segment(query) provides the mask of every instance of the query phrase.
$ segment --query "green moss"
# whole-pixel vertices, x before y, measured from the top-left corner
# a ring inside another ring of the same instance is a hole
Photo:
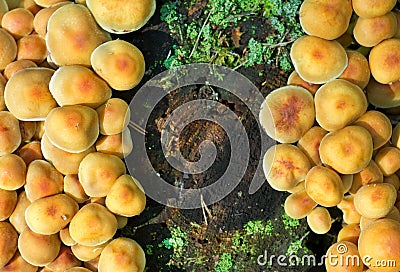
[[[232,255],[229,253],[222,253],[219,257],[218,262],[217,260],[216,265],[214,271],[217,272],[228,272],[232,270],[233,264]]]

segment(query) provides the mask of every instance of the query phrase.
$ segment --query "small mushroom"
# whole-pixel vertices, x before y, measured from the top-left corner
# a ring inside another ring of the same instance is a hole
[[[105,243],[99,245],[91,246],[87,246],[79,244],[76,244],[71,247],[71,249],[73,253],[79,260],[84,261],[89,261],[94,259],[98,257],[106,246],[107,246],[109,242],[105,242]]]
[[[78,243],[75,242],[70,235],[69,228],[69,226],[66,227],[59,231],[59,237],[62,243],[65,245],[70,247]]]
[[[71,197],[72,198],[77,202],[80,204],[83,203],[89,199],[89,198],[86,194],[78,178],[78,175],[73,174],[69,174],[64,176],[64,193]]]
[[[113,237],[117,230],[118,224],[116,219],[114,215],[105,207],[99,204],[95,203],[89,203],[82,207],[71,220],[69,227],[70,234],[73,239],[79,244],[89,246],[94,246],[102,244],[108,241]]]
[[[16,206],[17,202],[17,192],[15,191],[9,191],[1,189],[0,190],[0,221],[3,221],[9,218],[13,212]]]
[[[0,157],[0,189],[7,190],[16,190],[20,188],[25,184],[26,170],[26,165],[22,158],[14,154],[7,154]]]
[[[133,148],[133,144],[129,128],[125,128],[121,133],[112,135],[101,135],[95,143],[95,147],[98,152],[115,155],[122,159],[128,156],[132,152]]]
[[[290,55],[291,59],[296,71],[302,79],[310,83],[317,84],[322,84],[327,82],[340,76],[347,66],[348,61],[345,49],[336,41],[330,41],[314,36],[303,36],[294,42],[291,48]]]
[[[400,125],[399,123],[394,127],[392,135],[391,140],[392,145],[398,148],[400,148]]]
[[[33,22],[33,26],[34,30],[40,37],[45,38],[47,31],[47,24],[50,17],[57,9],[66,4],[73,4],[69,1],[63,1],[46,8],[41,9],[35,14]]]
[[[110,98],[107,102],[96,109],[99,119],[100,133],[104,135],[112,135],[121,133],[125,129],[127,128],[130,118],[130,109],[128,104],[123,100],[119,98]]]
[[[314,165],[322,165],[322,161],[321,161],[319,153],[319,149],[320,143],[322,139],[328,132],[319,126],[314,126],[305,133],[299,140],[297,144],[301,151],[305,152],[304,153]]]
[[[314,84],[307,82],[300,77],[298,73],[294,70],[293,70],[291,74],[289,76],[287,81],[287,85],[293,85],[302,87],[306,89],[313,95],[315,94],[318,89],[321,85],[319,84]]]
[[[52,262],[45,266],[52,271],[58,272],[59,271],[63,271],[63,272],[73,267],[76,267],[82,265],[82,262],[75,257],[70,247],[63,245],[61,245],[59,253],[57,257]]]
[[[7,80],[11,78],[14,74],[20,70],[27,68],[30,68],[37,67],[37,66],[33,61],[24,59],[20,59],[7,64],[7,65],[4,70],[4,75]]]
[[[108,244],[103,250],[100,256],[98,270],[104,272],[110,272],[116,270],[120,272],[143,272],[145,268],[146,261],[145,254],[141,246],[135,241],[129,238],[120,237],[115,239]]]
[[[20,253],[17,251],[12,258],[4,267],[0,269],[0,272],[6,272],[19,271],[30,272],[34,272],[38,271],[38,267],[30,264],[24,260]]]
[[[317,234],[325,234],[331,229],[332,219],[329,212],[326,208],[322,207],[315,207],[307,216],[307,221],[308,225],[313,232]]]
[[[23,59],[30,60],[38,64],[42,63],[47,57],[48,54],[45,41],[43,38],[36,34],[33,34],[23,37],[17,41],[17,60],[21,60]]]
[[[58,4],[66,0],[34,0],[36,4],[42,7],[50,7],[56,4]]]
[[[20,147],[17,151],[17,155],[22,158],[26,165],[29,165],[32,161],[36,160],[40,160],[44,158],[43,157],[41,149],[41,145],[40,141],[38,141],[34,140],[34,141],[29,142]]]
[[[0,28],[0,48],[2,48],[2,56],[0,59],[0,70],[4,70],[6,66],[10,63],[14,61],[17,55],[17,46],[16,42],[11,34],[10,34],[4,29]]]
[[[7,111],[0,111],[0,156],[12,153],[17,150],[20,144],[22,139],[20,131],[19,123],[17,119],[13,114]]]
[[[271,138],[281,143],[292,143],[296,142],[313,126],[315,118],[315,112],[313,98],[309,91],[302,87],[296,86],[286,86],[277,89],[268,94],[261,106],[259,117],[261,125]]]
[[[371,78],[366,88],[366,92],[367,94],[368,100],[373,106],[381,108],[388,109],[400,106],[400,80],[394,82],[390,84],[384,84],[378,83],[375,79]]]
[[[122,40],[112,40],[99,45],[93,52],[90,58],[90,62],[94,71],[101,77],[114,89],[119,91],[123,91],[131,89],[138,85],[144,76],[145,68],[145,62],[143,54],[137,47],[132,44]]]
[[[360,222],[361,217],[360,213],[356,210],[354,203],[354,195],[345,195],[343,199],[337,206],[342,212],[343,214],[343,219],[344,223],[349,224],[359,224]]]
[[[352,3],[354,11],[359,17],[370,18],[380,16],[385,14],[392,10],[396,3],[396,0],[352,0]]]
[[[369,62],[372,76],[374,77],[376,81],[383,84],[387,84],[391,83],[400,79],[400,39],[392,38],[391,39],[387,39],[372,48],[369,55]]]
[[[284,209],[286,214],[292,218],[297,219],[305,218],[317,205],[317,203],[307,194],[306,190],[302,190],[292,194],[287,197],[284,203]]]
[[[353,174],[349,174],[345,175],[344,176],[343,174],[339,176],[341,177],[344,189],[344,193],[350,192],[349,191],[352,186],[353,181],[354,177],[354,175]]]
[[[342,271],[351,272],[360,272],[364,271],[364,266],[359,253],[356,245],[348,241],[343,241],[332,244],[329,248],[326,253],[325,266],[327,272],[344,272]]]
[[[1,22],[1,27],[9,32],[15,39],[19,39],[30,34],[33,29],[33,23],[34,15],[28,10],[24,8],[17,8],[9,11],[3,15]]]
[[[393,174],[400,169],[400,151],[397,147],[393,147],[389,146],[388,147],[384,147],[380,149],[379,150],[375,156],[375,161],[378,166],[382,172],[384,176],[389,176]]]
[[[21,142],[29,142],[33,137],[36,131],[36,122],[32,121],[20,121],[19,124],[21,135]]]
[[[358,244],[358,239],[360,235],[361,231],[359,224],[354,223],[352,224],[348,224],[342,227],[338,234],[337,238],[337,242],[347,241],[351,242],[356,245]]]
[[[383,181],[383,176],[382,172],[374,160],[371,160],[367,167],[364,168],[364,169],[357,173],[353,175],[353,180],[352,185],[349,191],[349,193],[354,194],[358,191],[359,188],[366,184],[377,183],[382,183]]]
[[[16,206],[14,210],[9,218],[9,222],[11,223],[18,233],[22,233],[22,232],[27,226],[25,218],[25,211],[26,209],[31,203],[27,197],[25,191],[22,191],[18,196],[18,200]]]
[[[348,64],[346,68],[343,73],[338,78],[344,79],[358,86],[362,89],[365,89],[370,79],[370,70],[368,61],[366,57],[361,53],[357,51],[351,50],[345,50],[348,58]]]
[[[6,110],[6,107],[4,97],[4,92],[5,86],[7,81],[5,77],[0,74],[0,111],[2,111]]]
[[[12,258],[16,252],[17,250],[17,245],[18,235],[16,231],[12,225],[8,222],[4,221],[6,222],[0,222],[0,268],[3,268]]]
[[[398,192],[400,188],[400,181],[399,177],[395,174],[393,174],[389,176],[383,178],[383,182],[385,183],[389,183],[393,185]]]

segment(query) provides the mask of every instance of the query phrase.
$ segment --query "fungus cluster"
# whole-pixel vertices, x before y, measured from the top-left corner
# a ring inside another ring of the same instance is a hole
[[[287,214],[295,219],[306,218],[310,229],[317,234],[325,234],[330,230],[332,221],[328,208],[337,206],[343,213],[343,227],[339,233],[337,242],[328,249],[327,256],[334,254],[339,255],[338,245],[345,246],[348,255],[357,256],[364,262],[359,265],[345,264],[339,267],[326,263],[326,271],[400,271],[400,180],[400,125],[390,116],[399,114],[400,98],[400,38],[398,21],[400,14],[395,8],[396,0],[322,0],[305,0],[301,6],[299,16],[305,35],[294,42],[291,49],[291,59],[295,68],[286,85],[269,93],[261,106],[259,120],[267,134],[278,143],[267,150],[263,160],[263,167],[266,178],[272,188],[290,193],[283,205]],[[391,267],[380,267],[374,261],[395,261]]]
[[[145,270],[145,255],[141,246],[131,238],[114,237],[118,229],[123,228],[131,217],[138,215],[145,209],[146,197],[139,181],[127,173],[123,160],[132,150],[133,146],[128,126],[130,112],[128,104],[123,100],[112,96],[113,91],[127,91],[138,85],[144,74],[145,68],[144,57],[137,47],[122,40],[112,40],[110,33],[126,33],[134,31],[143,26],[154,13],[155,0],[126,1],[68,1],[56,0],[12,1],[0,0],[0,237],[0,271],[68,271],[121,271],[140,272]]]

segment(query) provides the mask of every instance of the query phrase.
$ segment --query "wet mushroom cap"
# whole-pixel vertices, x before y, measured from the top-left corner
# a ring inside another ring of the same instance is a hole
[[[10,261],[17,250],[17,246],[18,234],[14,228],[9,222],[5,221],[4,222],[0,222],[0,269],[4,266]]]
[[[315,84],[322,84],[340,76],[347,66],[348,62],[347,56],[345,50],[338,42],[325,40],[314,36],[302,36],[293,43],[290,53],[290,56],[295,69],[301,78],[308,82]]]
[[[371,135],[365,128],[358,126],[348,126],[340,130],[328,133],[322,140],[320,144],[320,149],[319,149],[322,162],[326,165],[331,167],[339,173],[342,174],[353,174],[358,172],[365,168],[369,163],[372,157],[373,149],[373,144]]]
[[[57,104],[50,92],[48,87],[50,79],[54,72],[52,69],[39,67],[35,67],[31,68],[27,68],[19,71],[12,76],[8,81],[5,88],[4,96],[6,105],[8,109],[18,120],[31,121],[44,120],[50,111],[57,106]]]
[[[289,190],[296,186],[301,181],[303,181],[312,165],[306,155],[296,146],[289,144],[278,144],[269,148],[265,154],[263,160],[263,169],[267,180],[271,187],[279,191],[284,191]]]
[[[0,111],[0,156],[7,154],[13,153],[18,147],[21,143],[21,134],[19,124],[19,122],[15,116],[11,113],[7,111]]]
[[[343,128],[353,122],[366,112],[368,106],[368,102],[361,88],[354,84],[342,79],[335,79],[321,86],[315,95],[315,104],[316,120],[321,127],[328,131],[335,131]]]
[[[353,8],[355,12],[359,17],[370,18],[380,16],[385,14],[392,10],[396,3],[396,0],[353,0],[352,3]]]
[[[91,70],[83,66],[75,65],[71,65],[69,66],[63,66],[56,70],[49,83],[49,88],[51,93],[57,102],[59,106],[72,105],[78,104],[95,108],[105,103],[111,96],[111,90],[107,83],[99,77]]]
[[[99,263],[99,271],[105,272],[109,272],[114,271],[116,266],[120,272],[143,272],[145,268],[146,263],[145,254],[141,246],[135,241],[129,238],[120,237],[115,239],[108,244],[103,250],[100,256]]]
[[[69,226],[70,234],[73,239],[78,243],[84,245],[90,246],[94,246],[102,244],[109,240],[113,237],[117,230],[118,224],[116,219],[114,215],[105,207],[99,204],[95,203],[90,203],[83,206],[76,214],[72,219]]]
[[[387,84],[391,83],[400,79],[400,39],[392,38],[383,41],[377,45],[372,48],[369,55],[369,62],[372,76],[374,77],[376,81],[383,84]]]
[[[127,1],[123,2],[112,0],[86,0],[86,3],[99,25],[104,29],[109,32],[117,34],[122,34],[132,32],[137,30],[146,24],[149,19],[153,16],[156,8],[156,0],[149,0]]]
[[[99,45],[93,52],[90,58],[90,62],[94,71],[101,77],[114,89],[119,91],[123,91],[131,89],[137,86],[144,76],[145,68],[145,63],[143,54],[137,47],[132,44],[122,40],[112,40]]]
[[[80,153],[90,148],[96,142],[99,132],[99,120],[96,111],[90,107],[78,105],[72,105],[70,106],[57,107],[50,111],[45,121],[45,128],[46,134],[50,142],[58,148],[71,153]]]
[[[296,142],[313,126],[315,118],[315,113],[313,97],[309,91],[302,87],[296,86],[286,86],[277,89],[268,94],[261,106],[259,117],[261,125],[270,137],[282,143],[291,143]]]
[[[130,109],[128,104],[123,100],[119,98],[111,98],[102,105],[96,109],[99,119],[99,129],[101,134],[106,135],[112,135],[121,133],[125,129],[126,129],[129,123],[130,117]]]
[[[378,83],[375,79],[371,78],[366,88],[366,91],[369,103],[377,107],[386,109],[395,107],[400,106],[400,80],[393,82],[390,84],[384,84]]]
[[[0,157],[0,189],[7,190],[16,190],[20,188],[25,184],[26,170],[26,165],[22,158],[17,155],[13,154],[6,154]]]
[[[357,51],[351,50],[345,50],[348,57],[348,64],[346,68],[343,73],[338,78],[344,79],[358,86],[362,89],[365,89],[370,79],[370,70],[368,61],[366,57],[361,53]]]

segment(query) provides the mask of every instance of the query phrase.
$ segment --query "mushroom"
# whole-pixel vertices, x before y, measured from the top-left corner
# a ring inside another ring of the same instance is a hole
[[[39,67],[32,68],[26,68],[15,73],[7,82],[4,93],[5,102],[8,109],[18,120],[31,121],[44,120],[50,111],[58,105],[50,93],[48,86],[50,79],[54,72],[52,69]]]
[[[300,191],[305,190],[305,182],[304,180],[298,183],[297,184],[296,186],[289,190],[286,191],[292,194]]]
[[[98,270],[104,272],[109,272],[117,270],[120,272],[143,272],[145,268],[146,261],[144,252],[141,246],[135,241],[129,238],[119,237],[110,242],[103,250],[100,256]]]
[[[33,24],[34,31],[40,36],[40,37],[45,38],[47,31],[47,24],[50,17],[56,10],[64,5],[68,4],[72,4],[71,1],[63,1],[46,8],[40,9],[34,17]]]
[[[0,268],[3,268],[12,258],[16,252],[17,250],[17,245],[18,235],[16,231],[12,225],[8,222],[4,221],[5,222],[0,222]]]
[[[71,197],[72,198],[77,202],[80,204],[83,203],[89,199],[89,198],[86,194],[78,178],[78,175],[72,174],[68,174],[64,176],[64,193]]]
[[[145,209],[146,203],[146,198],[143,187],[141,185],[138,180],[129,175],[125,174],[119,177],[114,183],[111,187],[106,197],[105,204],[108,209],[115,214],[129,217],[133,216],[138,215]]]
[[[46,122],[42,121],[37,121],[36,131],[34,136],[33,139],[37,140],[41,140],[43,135],[44,135],[44,123]]]
[[[317,234],[323,234],[327,233],[330,229],[331,228],[332,220],[328,210],[326,208],[322,207],[315,207],[307,216],[307,221],[308,225],[313,232]]]
[[[111,90],[107,83],[98,76],[91,70],[83,66],[75,65],[68,66],[63,66],[56,70],[49,83],[49,88],[51,93],[57,102],[59,106],[72,105],[78,104],[94,108],[98,107],[106,102],[111,96]]]
[[[292,218],[297,219],[305,218],[317,205],[317,203],[307,194],[306,190],[302,190],[292,194],[287,197],[284,203],[284,209],[286,214]]]
[[[120,215],[115,215],[118,223],[118,229],[123,229],[128,223],[128,217]]]
[[[370,79],[370,70],[368,61],[366,57],[361,53],[357,51],[351,50],[345,50],[348,58],[348,64],[346,68],[343,73],[339,77],[340,79],[344,79],[358,86],[362,89],[365,89]]]
[[[300,7],[299,14],[300,23],[305,33],[328,40],[336,39],[347,31],[352,13],[352,9],[351,2],[347,0],[319,1],[321,0],[305,0]]]
[[[91,272],[94,271],[83,267],[73,267],[64,271],[65,272]]]
[[[376,150],[381,147],[389,141],[391,137],[392,133],[392,126],[390,120],[386,115],[381,112],[373,110],[368,111],[355,121],[353,124],[366,128],[372,136],[373,144],[373,149]]]
[[[26,60],[30,60],[38,64],[42,63],[46,58],[48,53],[47,51],[46,44],[45,40],[43,38],[36,34],[33,34],[23,37],[17,41],[17,60],[26,59]]]
[[[369,163],[372,157],[373,147],[372,137],[369,132],[365,128],[358,126],[348,126],[337,131],[328,133],[321,141],[319,150],[322,162],[326,165],[331,167],[339,173],[342,174],[354,174],[365,168]]]
[[[321,86],[315,96],[315,104],[316,120],[321,127],[328,131],[337,131],[352,123],[366,112],[368,104],[366,97],[361,88],[354,84],[343,79],[335,79]]]
[[[359,253],[356,245],[348,241],[342,241],[333,244],[329,247],[326,253],[325,263],[325,267],[327,272],[344,272],[342,271],[351,272],[360,272],[364,271],[364,266]]]
[[[26,183],[24,187],[28,198],[32,202],[36,200],[44,197],[53,195],[61,193],[63,190],[63,178],[62,174],[55,169],[53,165],[48,162],[44,160],[35,160],[28,165],[26,177]]]
[[[26,170],[26,165],[22,158],[14,154],[6,154],[0,157],[0,189],[7,190],[16,190],[20,188],[25,184]]]
[[[291,47],[290,56],[295,69],[299,76],[309,83],[318,84],[322,84],[327,82],[340,76],[347,66],[348,61],[345,49],[336,41],[329,41],[318,37],[305,35],[296,40]]]
[[[116,156],[99,152],[92,152],[85,156],[81,163],[80,163],[78,176],[81,184],[84,189],[86,194],[91,197],[105,197],[109,192],[112,186],[118,178],[126,172],[125,165],[123,161]]]
[[[354,223],[352,224],[348,224],[342,227],[338,234],[337,238],[337,242],[347,241],[351,242],[356,245],[358,244],[358,239],[360,235],[361,231],[359,224]]]
[[[354,203],[354,195],[345,195],[342,201],[336,206],[342,211],[343,215],[343,219],[344,223],[349,224],[359,224],[360,222],[361,217],[360,213],[356,210]]]
[[[137,47],[132,44],[122,40],[111,40],[100,45],[91,53],[90,62],[94,71],[101,77],[114,89],[119,91],[123,91],[131,89],[138,85],[144,76],[145,68],[145,62],[143,54]]]
[[[122,34],[132,32],[137,30],[144,26],[153,15],[156,8],[156,0],[146,0],[122,2],[113,0],[86,0],[86,3],[99,25],[105,30],[111,33]]]
[[[133,144],[129,128],[125,128],[121,133],[112,135],[101,135],[95,143],[95,147],[98,152],[115,155],[122,159],[128,156],[132,152],[133,148]]]
[[[4,99],[4,92],[5,86],[7,81],[5,77],[0,74],[0,111],[2,111],[6,110],[6,107]]]
[[[22,7],[28,10],[34,15],[41,9],[41,7],[37,5],[34,1],[35,0],[15,0],[19,2],[19,7]],[[14,0],[7,1],[9,2],[13,1]]]
[[[1,20],[5,13],[9,11],[9,6],[8,1],[4,0],[1,0],[0,3],[0,20]]]
[[[0,156],[7,154],[13,153],[18,148],[21,143],[21,136],[19,124],[18,120],[14,116],[13,114],[7,111],[0,111]]]
[[[56,259],[60,250],[61,243],[59,239],[57,234],[47,235],[38,234],[34,232],[28,228],[26,228],[20,235],[18,239],[18,249],[22,257],[29,263],[35,266],[43,266],[47,265]]]
[[[291,74],[289,76],[287,81],[287,85],[293,85],[302,87],[306,89],[313,95],[315,94],[318,89],[321,85],[319,84],[312,84],[303,80],[295,70],[293,70]]]
[[[374,77],[376,81],[383,84],[387,84],[391,83],[400,79],[400,39],[393,38],[391,39],[387,39],[372,48],[369,55],[369,62],[372,76]]]
[[[107,246],[109,242],[106,242],[99,245],[91,246],[87,246],[79,244],[76,244],[71,247],[71,249],[73,253],[79,260],[84,261],[89,261],[94,259],[98,257],[106,246]]]
[[[9,32],[15,39],[19,39],[30,34],[33,29],[33,23],[34,15],[28,10],[24,8],[17,8],[9,11],[4,14],[1,21],[1,27]]]
[[[32,121],[20,121],[19,124],[21,135],[21,142],[29,142],[33,137],[36,131],[36,122]]]
[[[85,262],[84,263],[84,267],[89,269],[91,271],[98,271],[98,264],[100,256],[98,256],[98,257],[92,260]]]
[[[315,118],[315,112],[313,98],[310,92],[303,87],[295,86],[286,86],[277,89],[268,94],[261,106],[259,117],[261,125],[270,137],[275,140],[282,143],[291,143],[296,142],[313,126]]]
[[[0,190],[0,221],[2,221],[6,220],[10,217],[16,206],[17,202],[17,195],[16,191],[9,191],[1,189]]]
[[[23,271],[26,272],[34,272],[38,271],[38,267],[30,264],[24,260],[19,252],[17,251],[9,262],[2,268],[0,268],[0,272]]]
[[[20,147],[17,151],[17,155],[22,158],[26,165],[29,165],[32,161],[36,160],[40,160],[44,158],[43,157],[41,149],[41,142],[39,141],[34,140],[27,143]]]
[[[18,196],[18,200],[16,206],[14,210],[9,218],[9,222],[11,223],[18,233],[21,233],[27,226],[25,219],[25,211],[26,209],[31,203],[27,197],[25,191],[22,191]]]
[[[400,151],[397,147],[393,147],[389,146],[388,147],[384,147],[378,150],[377,154],[375,156],[375,161],[378,166],[382,172],[384,176],[389,176],[393,174],[398,170],[400,169]]]
[[[61,173],[65,175],[72,174],[78,174],[79,165],[85,156],[90,153],[95,151],[94,145],[85,150],[81,152],[77,153],[73,153],[65,151],[57,147],[51,143],[46,134],[44,134],[41,141],[41,149],[44,157],[47,161],[51,162],[56,169]]]
[[[294,188],[300,181],[304,180],[311,166],[310,162],[306,155],[296,146],[289,144],[279,144],[270,147],[265,154],[263,158],[263,167],[264,173],[268,182],[273,189],[280,191],[285,191]]]
[[[367,217],[373,219],[384,217],[389,213],[394,206],[396,200],[397,194],[396,190],[392,184],[384,183],[377,183],[373,184],[367,184],[362,186],[357,192],[354,197],[354,205],[356,209],[362,216]]]
[[[61,229],[65,228],[79,209],[77,202],[65,194],[58,194],[56,195],[50,196],[38,199],[34,201],[30,204],[26,210],[25,215],[26,222],[30,229],[35,232],[41,234],[45,235],[49,235],[58,233]]]
[[[372,47],[378,44],[384,40],[392,37],[396,34],[397,26],[397,20],[395,14],[390,12],[383,15],[371,18],[367,18],[359,17],[356,22],[353,32],[354,37],[357,42],[361,45],[367,47]]]
[[[391,140],[392,145],[398,148],[400,148],[400,125],[399,123],[394,127],[392,135]]]
[[[398,192],[400,188],[400,181],[399,177],[395,174],[393,174],[383,178],[383,182],[385,183],[389,183],[393,185]]]
[[[385,14],[392,10],[396,3],[396,0],[352,0],[352,4],[354,12],[360,17],[369,18],[380,16]]]
[[[24,59],[20,59],[7,64],[7,65],[4,70],[4,75],[7,80],[11,78],[14,74],[20,70],[27,68],[30,68],[37,67],[37,66],[33,61]]]
[[[358,247],[360,255],[365,264],[375,271],[388,271],[395,272],[400,270],[400,223],[391,219],[379,219],[369,225],[366,229],[362,231],[359,238]],[[378,261],[389,261],[390,260],[392,265],[390,267],[384,266],[379,266]]]
[[[114,215],[105,207],[99,204],[95,203],[90,203],[83,206],[76,214],[72,219],[69,226],[70,236],[79,244],[89,246],[94,246],[102,244],[108,241],[113,237],[117,230],[118,224],[116,219]]]
[[[45,121],[45,127],[46,135],[51,143],[58,148],[71,153],[79,153],[87,150],[94,144],[97,139],[99,132],[99,118],[95,110],[89,107],[80,105],[73,105],[69,106],[57,107],[50,111]]]
[[[113,135],[121,133],[125,129],[126,129],[129,123],[130,117],[130,109],[128,104],[123,100],[119,98],[110,98],[107,102],[96,109],[97,113],[99,117],[99,125],[100,133],[104,135]]]
[[[53,6],[53,5],[61,3],[65,1],[66,0],[34,0],[36,4],[42,7],[46,7],[45,8]]]
[[[15,59],[17,55],[17,46],[16,42],[12,36],[4,29],[0,28],[0,48],[2,48],[2,55],[0,59],[0,70],[4,70],[7,65],[8,64],[15,60]]]
[[[75,257],[70,247],[63,245],[61,245],[59,253],[57,257],[52,262],[45,266],[52,271],[63,271],[63,272],[73,267],[76,267],[82,265],[82,262]]]
[[[349,174],[345,175],[340,175],[340,177],[341,177],[344,189],[344,193],[350,192],[349,191],[352,186],[353,181],[354,177],[354,175],[352,174]]]
[[[307,174],[305,178],[305,189],[308,195],[317,203],[322,206],[327,207],[331,207],[335,206],[341,202],[343,198],[344,194],[344,189],[342,181],[339,175],[334,170],[327,168],[323,166],[313,166]]]
[[[353,175],[353,182],[351,187],[349,191],[352,194],[356,194],[359,188],[366,184],[377,183],[382,183],[383,181],[383,176],[382,172],[374,160],[371,160],[367,167],[364,168],[364,169],[357,173]]]
[[[384,84],[378,83],[375,79],[371,78],[366,88],[367,97],[369,102],[374,106],[387,109],[395,107],[400,106],[400,80],[394,82],[390,84]]]
[[[299,140],[297,144],[301,151],[305,152],[304,153],[314,165],[322,165],[322,161],[321,161],[319,153],[319,149],[320,143],[322,139],[328,132],[322,128],[318,126],[314,126],[305,133]]]
[[[69,228],[69,226],[66,227],[59,231],[59,237],[62,243],[67,246],[71,246],[70,247],[78,243],[75,242],[70,235]]]

